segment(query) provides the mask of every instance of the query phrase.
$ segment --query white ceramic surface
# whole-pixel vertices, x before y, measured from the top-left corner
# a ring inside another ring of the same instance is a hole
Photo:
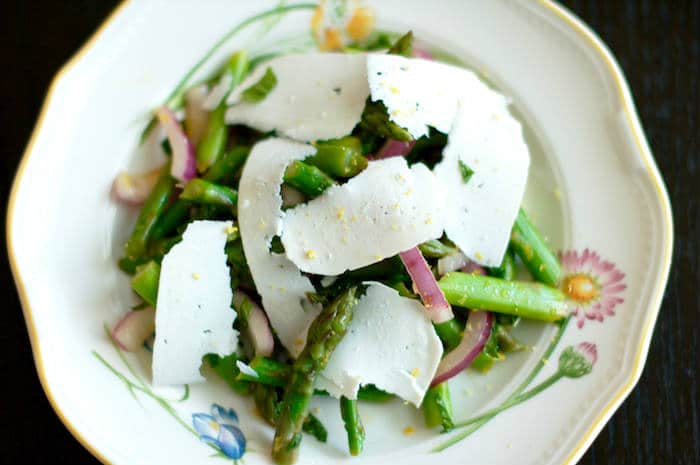
[[[362,457],[352,459],[346,454],[345,437],[334,401],[320,399],[321,417],[330,431],[327,445],[305,438],[299,464],[331,463],[554,464],[575,462],[635,384],[642,370],[670,266],[672,231],[670,208],[666,192],[640,127],[626,83],[607,49],[584,25],[552,2],[529,0],[445,0],[437,2],[386,0],[373,2],[379,27],[402,32],[410,27],[420,40],[459,57],[513,99],[514,109],[524,123],[533,159],[525,206],[556,248],[566,250],[594,250],[625,273],[621,304],[601,321],[586,319],[582,329],[573,321],[531,387],[555,372],[560,351],[585,341],[596,344],[597,358],[591,372],[577,379],[562,379],[528,401],[498,415],[468,438],[438,454],[430,450],[451,437],[422,429],[421,415],[398,402],[389,406],[362,406],[368,440]],[[186,428],[194,412],[208,412],[212,402],[235,408],[248,441],[247,465],[270,463],[268,450],[272,432],[254,413],[250,401],[233,395],[221,381],[193,386],[188,401],[177,402],[181,389],[161,389],[153,394],[168,400],[185,425],[179,423],[148,395],[137,391],[138,403],[92,351],[133,380],[104,333],[103,324],[112,324],[133,301],[126,278],[115,265],[134,214],[118,208],[109,196],[111,180],[119,170],[156,162],[137,160],[137,140],[148,111],[162,101],[187,69],[233,24],[277,3],[221,0],[131,0],[124,3],[86,47],[61,72],[52,87],[15,181],[7,220],[9,253],[26,317],[40,379],[56,411],[76,437],[102,461],[120,465],[214,463],[220,460]],[[537,365],[556,330],[552,326],[530,324],[519,327],[519,337],[533,345],[533,350],[510,357],[486,375],[468,372],[451,385],[457,419],[467,418],[501,404]],[[256,26],[240,34],[221,53],[240,47],[263,48],[308,30],[311,11],[290,13],[264,36]],[[148,381],[148,355],[128,356],[136,373]]]

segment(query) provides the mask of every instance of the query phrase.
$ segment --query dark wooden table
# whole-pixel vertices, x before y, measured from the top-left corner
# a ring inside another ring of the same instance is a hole
[[[628,78],[653,151],[667,184],[674,211],[676,239],[673,268],[644,373],[640,382],[580,462],[584,464],[700,464],[700,392],[698,388],[698,343],[700,339],[700,298],[698,272],[700,261],[700,193],[698,175],[700,156],[700,1],[640,0],[568,0],[563,2],[595,29],[616,55]],[[59,67],[69,58],[117,4],[117,0],[5,0],[0,2],[1,42],[0,159],[1,167],[0,198],[4,209],[11,179],[33,126],[49,82]],[[1,272],[3,315],[0,319],[0,370],[3,392],[0,402],[0,463],[99,463],[75,441],[50,408],[35,373],[25,326],[2,246]]]

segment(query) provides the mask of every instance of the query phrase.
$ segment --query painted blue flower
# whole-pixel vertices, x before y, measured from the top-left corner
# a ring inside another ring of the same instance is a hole
[[[197,413],[192,415],[193,426],[199,435],[201,440],[217,448],[228,457],[236,460],[240,458],[244,455],[246,446],[246,440],[244,434],[237,425],[238,421],[238,416],[234,410],[225,408],[217,404],[213,404],[211,410],[211,414]]]

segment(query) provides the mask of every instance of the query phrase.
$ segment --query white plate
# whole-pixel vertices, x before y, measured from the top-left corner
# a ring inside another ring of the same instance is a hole
[[[422,429],[420,415],[404,405],[362,406],[368,440],[362,457],[349,459],[335,403],[320,413],[330,430],[327,445],[305,438],[299,463],[338,463],[551,464],[575,462],[635,384],[642,370],[670,266],[673,238],[669,200],[643,134],[624,78],[607,49],[585,25],[550,1],[374,1],[379,27],[402,32],[410,27],[421,40],[456,55],[513,98],[514,106],[525,125],[534,160],[525,205],[556,248],[578,252],[569,258],[569,273],[575,273],[576,257],[586,271],[609,277],[617,270],[624,272],[612,315],[601,313],[602,319],[574,319],[526,391],[540,393],[499,415],[442,453],[430,451],[466,430],[440,435]],[[71,432],[103,462],[125,465],[219,463],[192,428],[192,413],[209,411],[212,402],[236,409],[247,441],[246,464],[269,463],[270,429],[254,414],[250,401],[233,395],[220,381],[193,386],[188,400],[179,402],[180,389],[151,391],[147,383],[132,396],[123,380],[105,366],[96,354],[129,380],[148,379],[148,356],[120,358],[102,331],[132,303],[126,277],[115,267],[133,215],[120,211],[109,197],[110,183],[118,170],[139,165],[134,149],[147,112],[165,98],[182,74],[231,26],[278,2],[131,0],[123,5],[55,79],[14,183],[7,221],[9,254],[26,317],[39,376],[53,407]],[[464,419],[501,405],[533,371],[551,345],[556,328],[533,324],[521,327],[520,337],[533,344],[533,351],[510,357],[485,376],[469,371],[451,385],[457,419]],[[311,10],[291,12],[278,23],[267,22],[242,31],[224,50],[253,44],[259,50],[300,37],[308,30]],[[593,344],[598,354],[590,372],[576,379],[564,377],[541,390],[529,391],[557,372],[559,353],[584,341]],[[592,265],[598,255],[581,256],[593,250],[611,264]]]

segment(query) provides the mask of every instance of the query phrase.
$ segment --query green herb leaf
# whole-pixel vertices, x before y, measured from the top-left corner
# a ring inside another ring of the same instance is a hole
[[[262,78],[255,84],[243,91],[242,95],[242,99],[247,102],[256,103],[261,101],[277,86],[277,77],[269,66]]]
[[[401,55],[407,57],[411,57],[413,49],[413,42],[414,40],[412,31],[410,31],[396,41],[386,53],[391,54]]]
[[[465,184],[468,183],[474,173],[474,171],[465,163],[461,160],[459,160],[459,167],[462,178]]]

